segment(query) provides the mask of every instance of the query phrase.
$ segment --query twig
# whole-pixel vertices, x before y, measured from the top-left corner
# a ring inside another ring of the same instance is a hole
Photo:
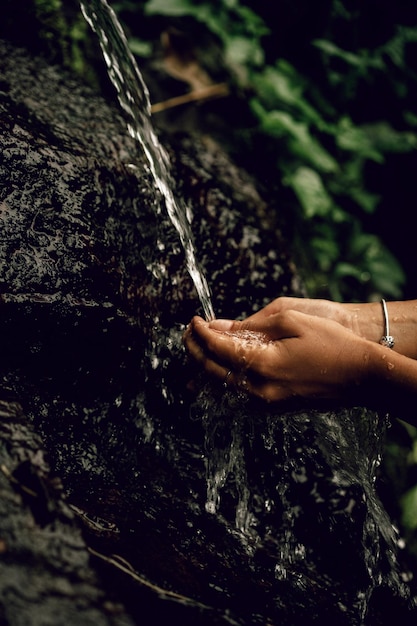
[[[140,576],[134,569],[130,563],[118,555],[113,554],[109,556],[103,554],[88,546],[88,551],[94,556],[104,561],[120,570],[132,578],[137,582],[149,588],[153,591],[159,594],[186,604],[191,604],[203,609],[210,609],[211,607],[181,594],[168,590],[162,588],[148,581]]]
[[[209,99],[228,96],[230,92],[229,87],[226,83],[220,83],[192,91],[186,94],[168,99],[168,100],[155,104],[151,106],[151,112],[152,114],[156,113],[185,104],[192,102],[207,100]]]

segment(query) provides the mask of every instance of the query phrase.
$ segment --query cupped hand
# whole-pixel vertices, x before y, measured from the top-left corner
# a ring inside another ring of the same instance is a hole
[[[194,317],[184,335],[184,343],[191,356],[211,375],[231,385],[241,386],[250,393],[269,401],[279,401],[295,396],[314,398],[334,398],[343,396],[349,386],[360,384],[367,375],[368,341],[334,320],[284,307],[275,313],[276,301],[243,322],[227,320],[215,320],[208,323],[199,317]]]
[[[259,322],[264,319],[278,313],[283,313],[291,310],[335,321],[358,334],[361,334],[358,322],[358,311],[363,311],[366,307],[359,305],[344,304],[324,299],[315,299],[291,297],[279,297],[254,314],[247,318],[247,320]]]

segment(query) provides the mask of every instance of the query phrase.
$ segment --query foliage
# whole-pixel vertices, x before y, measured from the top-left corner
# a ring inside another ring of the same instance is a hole
[[[91,65],[87,62],[93,48],[89,34],[89,28],[81,13],[79,2],[75,0],[4,0],[2,7],[2,20],[0,20],[0,37],[11,40],[17,45],[25,47],[34,54],[42,54],[51,62],[69,68],[91,84],[98,86],[97,76]]]
[[[409,60],[409,47],[417,43],[417,28],[399,24],[376,46],[367,45],[366,39],[353,46],[344,33],[356,27],[359,18],[348,0],[328,0],[330,25],[310,35],[297,59],[284,48],[266,54],[267,45],[275,36],[275,24],[269,26],[257,12],[263,3],[240,0],[144,0],[140,2],[121,0],[112,4],[117,11],[148,24],[151,18],[194,20],[221,43],[224,59],[236,88],[246,95],[252,116],[250,123],[236,124],[244,149],[237,152],[253,155],[251,167],[263,167],[268,162],[268,174],[287,214],[286,222],[294,224],[293,250],[311,296],[328,296],[336,300],[367,300],[381,297],[401,298],[406,276],[396,257],[387,247],[380,233],[369,231],[369,227],[375,224],[381,203],[381,187],[377,184],[369,185],[369,170],[383,176],[383,165],[394,155],[415,153],[417,146],[417,117],[412,107],[416,96],[417,74]],[[92,82],[96,79],[85,61],[88,29],[80,14],[78,2],[64,3],[60,0],[16,0],[16,11],[31,6],[42,39],[51,45],[58,41],[61,61]],[[146,27],[139,28],[140,35],[129,25],[131,48],[138,55],[151,55],[152,41],[146,39]],[[378,89],[370,107],[366,100],[373,89]],[[312,58],[308,67],[302,55]],[[381,107],[384,100],[393,111]],[[302,10],[304,0],[297,0]]]
[[[69,20],[63,9],[63,5],[62,0],[34,0],[34,5],[35,15],[39,25],[38,34],[41,41],[51,44],[51,49],[60,49],[61,57],[59,60],[65,65],[72,67],[76,71],[80,71],[83,66],[83,56],[78,46],[79,42],[85,39],[86,29],[85,20],[77,19],[73,20]],[[55,42],[59,42],[58,47]]]
[[[397,70],[405,71],[405,45],[417,39],[417,29],[399,27],[392,38],[374,50],[344,50],[333,41],[317,38],[311,42],[323,67],[320,86],[286,59],[277,58],[266,64],[262,40],[271,32],[260,17],[250,8],[238,0],[219,0],[215,2],[188,0],[149,0],[145,5],[145,14],[193,18],[206,26],[222,42],[225,58],[239,86],[251,88],[250,106],[257,124],[249,130],[250,135],[258,134],[262,137],[265,150],[274,161],[277,176],[290,193],[293,214],[296,220],[296,236],[293,248],[298,255],[310,294],[329,296],[337,300],[371,299],[381,297],[401,298],[405,278],[402,267],[377,234],[366,233],[363,227],[364,219],[378,210],[379,194],[367,187],[366,171],[369,164],[382,165],[389,154],[413,152],[417,147],[416,121],[410,111],[403,117],[409,121],[407,129],[397,129],[390,121],[377,119],[358,124],[346,109],[340,109],[358,89],[360,81],[376,80],[393,66]],[[351,19],[352,15],[342,2],[334,2],[334,8],[344,12],[345,19]],[[406,89],[406,83],[401,76],[394,85],[397,92]]]

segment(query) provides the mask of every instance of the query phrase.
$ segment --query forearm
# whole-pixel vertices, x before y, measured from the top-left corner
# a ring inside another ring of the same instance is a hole
[[[284,311],[295,310],[311,315],[335,321],[352,331],[359,336],[375,343],[379,343],[380,339],[385,333],[385,323],[382,306],[380,301],[369,303],[352,304],[348,303],[340,303],[319,299],[297,298],[280,297],[273,301],[266,307],[247,319],[252,321],[265,319],[271,315]],[[417,359],[417,300],[387,302],[387,307],[390,331],[395,340],[394,350],[411,358]]]
[[[390,334],[395,338],[395,345],[393,351],[413,359],[417,359],[417,300],[411,300],[409,301],[399,301],[387,302],[387,307],[390,330]],[[351,319],[351,328],[359,335],[373,342],[378,343],[385,332],[383,310],[380,302],[357,304],[346,304],[342,305],[344,309]]]

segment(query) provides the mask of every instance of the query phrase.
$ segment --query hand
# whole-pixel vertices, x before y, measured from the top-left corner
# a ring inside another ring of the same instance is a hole
[[[243,322],[224,320],[205,321],[198,317],[194,318],[184,335],[184,342],[191,356],[204,367],[208,373],[223,381],[227,378],[227,384],[242,386],[249,392],[268,401],[279,401],[295,396],[315,398],[334,398],[342,396],[350,386],[361,384],[367,375],[368,341],[334,320],[307,314],[287,307],[286,299],[279,299]],[[280,310],[275,312],[277,305]],[[226,375],[231,370],[232,374]]]
[[[384,319],[380,301],[363,303],[339,303],[321,299],[296,298],[292,297],[279,297],[258,312],[247,319],[259,321],[273,314],[292,310],[336,321],[359,336],[378,344],[384,332]],[[417,360],[417,300],[388,302],[388,313],[390,324],[390,330],[395,339],[395,352]]]
[[[371,307],[375,308],[375,304],[358,304],[356,305],[339,303],[323,299],[316,299],[289,297],[279,297],[256,313],[246,319],[249,321],[261,321],[272,315],[292,310],[319,317],[335,321],[359,335],[364,337],[362,326],[369,327],[369,319],[367,319],[365,324],[360,323],[369,311]],[[382,328],[382,319],[379,302],[377,305],[378,311],[381,318],[381,330]]]

